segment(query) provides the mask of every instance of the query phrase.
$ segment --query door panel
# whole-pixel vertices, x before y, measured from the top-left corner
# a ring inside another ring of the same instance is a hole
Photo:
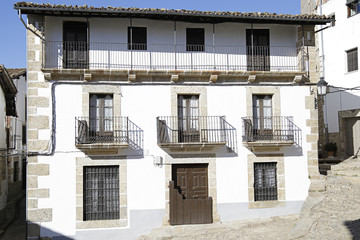
[[[179,142],[200,142],[199,121],[199,95],[178,95],[178,114]]]
[[[183,195],[184,199],[204,199],[208,198],[208,179],[207,174],[208,174],[207,170],[208,164],[198,164],[182,165],[174,164],[173,167],[173,179],[175,183],[175,188],[179,190],[180,194]]]
[[[360,146],[360,118],[350,118],[346,119],[346,151],[348,156],[352,156],[356,154]]]
[[[64,22],[63,29],[63,38],[64,44],[63,42],[64,64],[64,68],[81,69],[88,68],[88,58],[87,27],[87,22]]]
[[[247,29],[246,32],[247,55],[247,71],[270,71],[270,52],[269,29]]]

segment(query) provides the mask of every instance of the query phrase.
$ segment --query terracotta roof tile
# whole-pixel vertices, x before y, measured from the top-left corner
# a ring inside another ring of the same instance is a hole
[[[22,75],[26,74],[26,68],[6,68],[6,69],[9,74],[11,78],[16,78]]]
[[[332,20],[329,17],[312,14],[299,14],[295,15],[287,14],[282,14],[263,12],[247,12],[217,11],[203,11],[179,9],[168,9],[160,8],[162,9],[148,8],[139,8],[131,7],[127,8],[119,7],[95,7],[86,5],[86,4],[82,6],[78,5],[52,4],[46,3],[41,4],[29,2],[19,2],[14,5],[17,10],[18,8],[25,9],[23,8],[32,9],[43,10],[47,9],[67,11],[66,10],[72,11],[76,10],[83,11],[85,10],[90,11],[105,11],[109,13],[114,12],[114,13],[127,12],[135,14],[137,13],[158,14],[170,14],[168,15],[180,14],[186,16],[192,16],[213,17],[219,17],[252,18],[266,19],[281,20],[324,20]]]

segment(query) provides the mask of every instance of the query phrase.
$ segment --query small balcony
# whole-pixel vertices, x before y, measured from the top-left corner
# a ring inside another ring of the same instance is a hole
[[[304,70],[301,66],[303,56],[299,57],[302,54],[297,47],[275,46],[235,46],[199,45],[173,44],[133,44],[113,42],[114,43],[100,42],[76,42],[54,41],[46,41],[44,46],[45,50],[45,57],[43,60],[43,68],[52,69],[85,69],[118,70],[124,69],[139,70],[181,70],[226,71],[255,71],[296,72]]]
[[[95,118],[89,117],[75,117],[75,141],[76,147],[83,151],[88,155],[102,155],[106,154],[117,155],[125,155],[129,154],[143,155],[143,130],[126,117]]]
[[[197,151],[195,152],[204,151],[211,151],[215,148],[220,148],[225,146],[228,152],[235,153],[237,150],[237,142],[236,129],[226,121],[224,116],[196,116],[189,117],[165,116],[157,117],[158,145],[162,148],[171,152]]]
[[[243,145],[247,147],[252,151],[279,151],[281,147],[294,145],[297,147],[301,147],[302,142],[301,133],[301,129],[295,125],[293,121],[293,117],[285,116],[272,116],[270,117],[246,117],[242,118],[243,126],[243,135],[242,137]]]

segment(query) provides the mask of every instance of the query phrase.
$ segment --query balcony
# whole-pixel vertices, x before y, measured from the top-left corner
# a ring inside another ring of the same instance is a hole
[[[198,46],[182,44],[133,44],[123,43],[87,42],[78,42],[46,41],[44,46],[45,48],[45,59],[43,59],[43,68],[52,69],[80,69],[135,70],[181,70],[226,71],[246,71],[295,72],[300,71],[301,62],[298,57],[300,53],[296,47],[272,47],[222,46],[204,45]]]
[[[97,118],[87,117],[75,117],[75,141],[76,147],[83,151],[88,155],[102,155],[106,154],[117,155],[139,155],[143,155],[143,130],[140,128],[126,117]]]
[[[236,153],[237,149],[237,142],[236,129],[226,121],[224,116],[205,116],[187,117],[165,116],[157,117],[157,122],[158,144],[162,148],[171,152],[197,151],[211,151],[215,148],[220,148],[225,146],[228,152]]]
[[[243,145],[247,147],[252,151],[279,151],[281,147],[294,145],[297,147],[301,147],[302,142],[301,133],[301,129],[293,123],[293,118],[288,116],[273,116],[269,117],[246,117],[242,118],[243,124]]]

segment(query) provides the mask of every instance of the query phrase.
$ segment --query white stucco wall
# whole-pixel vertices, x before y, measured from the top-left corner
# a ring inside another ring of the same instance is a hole
[[[336,22],[335,26],[322,31],[324,47],[325,63],[325,80],[331,85],[336,87],[351,88],[360,86],[359,82],[360,74],[359,70],[348,72],[347,67],[347,58],[346,51],[354,48],[358,48],[358,58],[359,60],[360,40],[360,13],[349,18],[347,16],[347,12],[346,1],[333,0],[323,4],[322,9],[323,14],[328,15],[335,14]],[[330,93],[326,96],[327,100],[327,117],[329,129],[329,132],[339,132],[338,119],[338,111],[354,109],[360,108],[360,91],[344,91],[341,93],[331,93],[340,90],[332,88]],[[321,45],[321,33],[317,34]],[[320,12],[320,8],[318,8],[318,13]],[[320,44],[320,54],[321,52],[321,46]]]

